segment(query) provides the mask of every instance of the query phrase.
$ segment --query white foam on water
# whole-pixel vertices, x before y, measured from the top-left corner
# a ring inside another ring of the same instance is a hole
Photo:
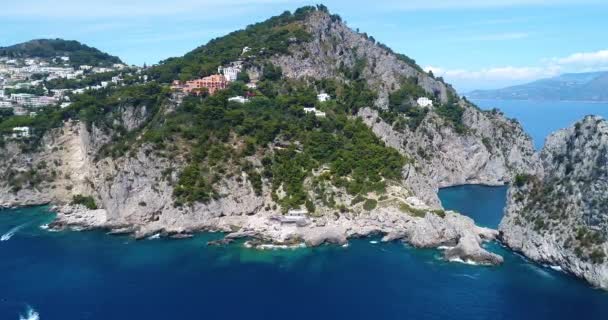
[[[11,229],[6,233],[0,237],[0,241],[7,241],[11,239],[14,235],[17,232],[28,224],[29,223],[25,223],[23,224],[18,226]]]
[[[49,228],[49,224],[44,224],[39,227],[39,228],[43,230],[48,230]]]
[[[552,266],[548,266],[552,269],[559,272],[562,272],[563,270],[560,266],[554,265],[550,265]]]
[[[160,234],[158,233],[156,234],[155,234],[151,236],[150,236],[146,239],[151,240],[158,239],[160,238]]]
[[[372,244],[376,244],[379,242],[375,240],[373,240],[369,242]]]
[[[543,267],[534,263],[526,263],[525,266],[543,277],[548,278],[553,278],[553,275],[549,272]]]
[[[476,262],[468,259],[467,260],[463,260],[460,258],[452,258],[447,261],[454,262],[456,262],[471,265],[478,265],[480,264]]]
[[[20,314],[19,316],[19,320],[39,320],[40,318],[39,313],[29,306],[27,306],[27,309],[25,314]]]

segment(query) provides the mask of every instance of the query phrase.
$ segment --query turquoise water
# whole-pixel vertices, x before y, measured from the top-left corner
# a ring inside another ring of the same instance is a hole
[[[0,212],[0,236],[15,231],[8,241],[0,241],[0,319],[18,319],[30,308],[43,319],[308,319],[574,319],[603,319],[608,313],[608,294],[591,288],[581,281],[544,267],[533,264],[495,244],[488,247],[506,258],[504,265],[497,267],[478,267],[441,261],[438,251],[412,249],[400,243],[372,244],[369,239],[354,240],[348,248],[329,246],[313,249],[261,252],[248,250],[237,244],[226,247],[207,247],[204,243],[221,235],[205,234],[186,240],[159,239],[136,241],[124,236],[109,236],[100,231],[84,232],[49,232],[39,228],[53,218],[43,207]],[[504,204],[504,189],[469,186],[443,190],[441,196],[445,207],[465,212],[489,225],[495,225]]]
[[[608,118],[608,103],[573,102],[569,101],[540,101],[518,100],[471,100],[483,109],[500,108],[507,116],[518,119],[528,133],[532,136],[535,145],[537,149],[542,148],[545,138],[551,133],[559,129],[571,126],[575,122],[590,114],[603,116],[604,118]]]

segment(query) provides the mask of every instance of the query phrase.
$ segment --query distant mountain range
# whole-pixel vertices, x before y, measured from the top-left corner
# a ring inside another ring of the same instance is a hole
[[[538,80],[531,83],[493,90],[476,90],[465,95],[469,98],[482,99],[526,100],[559,100],[582,101],[608,101],[608,72],[593,72],[589,73],[576,73],[566,74],[551,78]]]
[[[59,56],[68,56],[70,59],[70,64],[77,65],[82,65],[105,66],[114,64],[123,63],[120,58],[111,55],[73,40],[53,39],[37,39],[6,47],[0,47],[0,56],[4,56],[14,58],[53,58]]]

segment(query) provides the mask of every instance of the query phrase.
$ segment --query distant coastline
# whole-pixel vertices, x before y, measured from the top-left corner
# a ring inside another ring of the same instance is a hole
[[[475,98],[464,95],[462,96],[466,97],[469,101],[518,101],[541,102],[560,102],[583,103],[604,104],[608,104],[608,100],[563,100],[541,99],[516,99],[494,98]]]

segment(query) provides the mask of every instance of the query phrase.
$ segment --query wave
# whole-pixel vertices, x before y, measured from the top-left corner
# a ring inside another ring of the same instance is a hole
[[[7,241],[11,239],[14,235],[17,232],[28,224],[29,223],[24,223],[24,224],[17,226],[11,229],[0,237],[0,241]]]
[[[31,307],[27,305],[27,309],[25,314],[20,314],[19,316],[19,320],[39,320],[40,318],[39,313]]]
[[[161,233],[157,233],[153,235],[152,235],[146,238],[149,240],[159,239],[161,235],[159,234]]]
[[[463,274],[457,274],[457,276],[463,277],[471,279],[476,280],[478,279],[478,275],[476,274],[477,275]]]

